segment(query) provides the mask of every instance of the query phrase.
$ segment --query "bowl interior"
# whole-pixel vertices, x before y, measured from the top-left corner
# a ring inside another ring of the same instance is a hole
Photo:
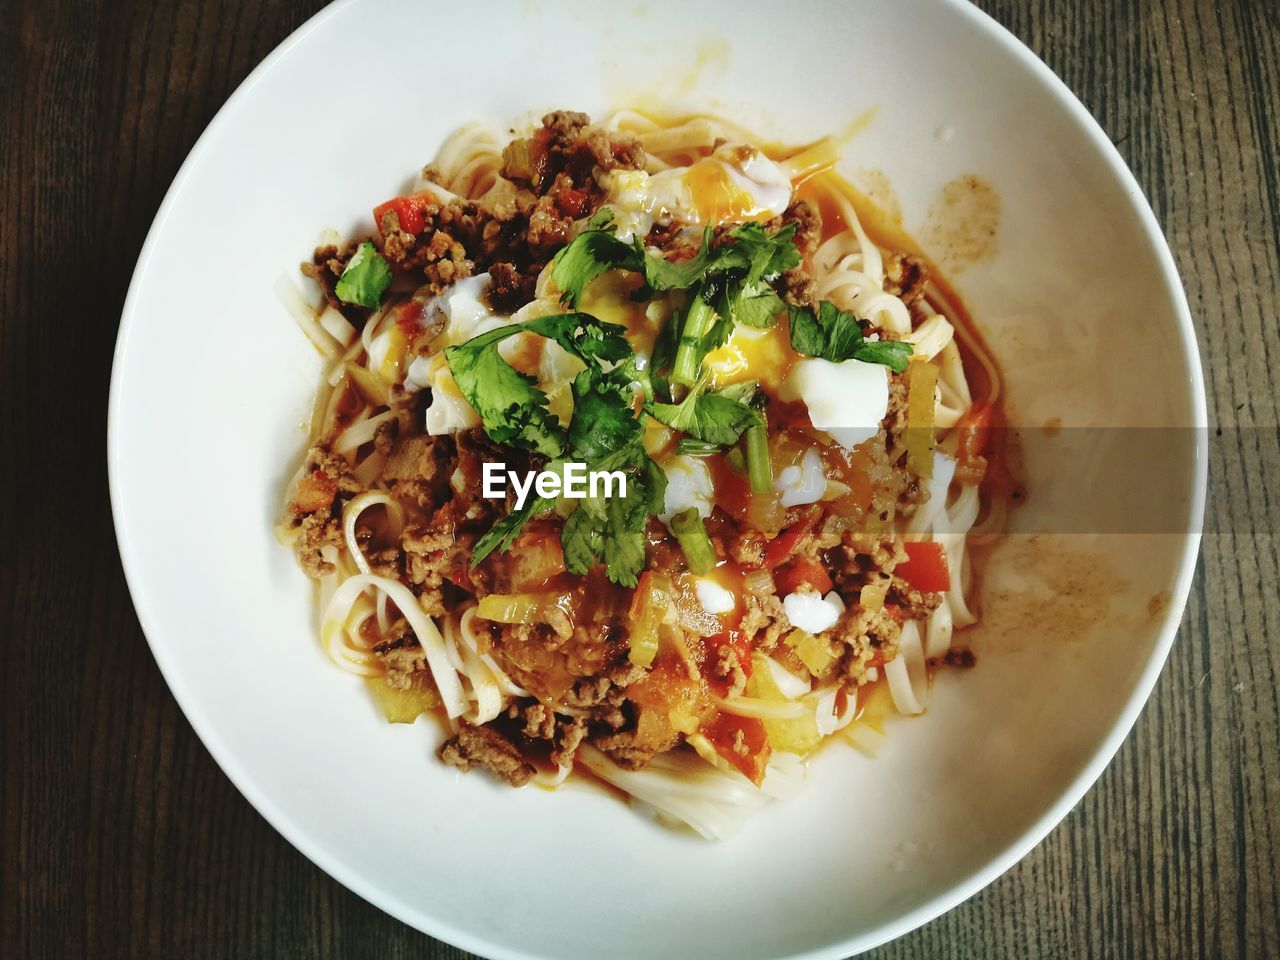
[[[844,169],[857,181],[892,185],[907,229],[937,243],[1002,365],[1018,422],[1036,426],[1055,416],[1071,427],[1188,427],[1204,423],[1198,361],[1171,263],[1139,192],[1086,114],[1018,44],[966,4],[897,0],[781,6],[763,2],[600,4],[495,2],[484,8],[352,0],[328,9],[294,36],[235,96],[202,139],[165,202],[138,266],[123,322],[113,379],[110,454],[116,524],[131,591],[159,664],[193,725],[239,788],[293,843],[348,886],[410,923],[471,950],[494,956],[840,956],[900,933],[970,894],[1028,849],[1067,810],[1112,754],[1153,682],[1184,600],[1196,538],[1190,534],[1203,472],[1192,430],[1175,431],[1167,455],[1127,466],[1116,492],[1157,489],[1175,509],[1168,530],[1122,535],[1067,521],[1087,498],[1112,497],[1104,467],[1125,447],[1114,430],[1089,433],[1096,457],[1042,443],[1027,447],[1028,504],[1014,515],[1020,535],[995,552],[983,584],[985,622],[973,637],[979,668],[940,676],[926,718],[893,723],[878,759],[833,745],[816,760],[803,796],[758,815],[735,839],[716,846],[656,827],[596,789],[514,792],[478,775],[462,776],[436,762],[437,724],[387,727],[356,679],[331,666],[317,644],[310,586],[272,534],[285,481],[299,458],[321,363],[272,292],[276,279],[308,255],[322,229],[369,226],[371,204],[401,190],[451,129],[477,117],[497,124],[559,106],[601,113],[618,104],[720,112],[770,136],[797,142],[852,128]],[[968,174],[993,186],[999,223],[986,255],[975,259],[941,233],[937,203],[946,184]],[[387,69],[388,37],[403,54],[401,69]],[[1165,345],[1121,354],[1116,341]]]

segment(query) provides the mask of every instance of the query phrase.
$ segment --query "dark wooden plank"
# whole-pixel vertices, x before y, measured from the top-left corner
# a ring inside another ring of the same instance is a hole
[[[200,131],[246,73],[317,6],[300,0],[187,0],[157,5],[0,0],[0,443],[0,544],[0,715],[3,719],[0,795],[0,957],[216,956],[453,958],[466,956],[387,917],[324,876],[269,828],[218,771],[167,693],[138,629],[118,565],[105,490],[103,417],[116,320],[135,258],[164,190]],[[1279,9],[1265,0],[1139,2],[983,0],[982,5],[1028,43],[1079,93],[1134,168],[1168,234],[1201,329],[1212,422],[1224,429],[1214,466],[1210,530],[1179,642],[1151,702],[1114,764],[1065,823],[1008,875],[943,918],[875,952],[878,957],[1094,956],[1254,957],[1280,954],[1280,665],[1277,543],[1280,496],[1259,481],[1276,460],[1276,360],[1280,359]]]

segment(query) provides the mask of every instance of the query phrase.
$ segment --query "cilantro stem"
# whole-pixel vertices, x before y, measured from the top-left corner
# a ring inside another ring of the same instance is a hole
[[[691,571],[698,575],[705,574],[714,567],[716,560],[716,553],[707,533],[702,519],[694,506],[674,515],[671,519],[671,528],[677,539]]]
[[[679,343],[673,364],[671,379],[673,383],[689,387],[696,381],[701,363],[701,342],[711,327],[715,314],[714,309],[702,298],[700,286],[693,294],[682,326]]]
[[[745,432],[745,443],[746,457],[750,487],[754,494],[765,494],[772,491],[773,483],[773,474],[767,439],[767,427],[763,421],[748,428]]]

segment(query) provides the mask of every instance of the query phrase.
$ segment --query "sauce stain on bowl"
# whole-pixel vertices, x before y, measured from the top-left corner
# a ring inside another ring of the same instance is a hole
[[[1027,644],[1077,643],[1088,638],[1094,628],[1113,614],[1112,602],[1131,587],[1127,580],[1118,574],[1104,551],[1084,549],[1073,542],[1072,536],[1056,534],[1007,534],[993,548],[979,591],[980,620],[960,637],[980,655],[1021,649]],[[992,575],[998,565],[1000,575]]]
[[[924,244],[950,272],[959,273],[970,266],[991,259],[997,251],[1002,208],[1000,196],[993,186],[975,174],[967,174],[946,182],[929,208],[927,223],[922,235]]]

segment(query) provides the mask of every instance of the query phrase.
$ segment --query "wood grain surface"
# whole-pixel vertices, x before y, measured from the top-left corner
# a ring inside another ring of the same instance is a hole
[[[97,957],[327,957],[452,958],[466,956],[389,918],[323,874],[270,828],[226,779],[193,734],[160,677],[135,619],[116,553],[106,488],[104,427],[111,356],[124,294],[143,238],[167,186],[200,132],[241,79],[317,6],[300,0],[177,0],[163,4],[0,0],[0,689],[3,785],[0,800],[0,958]],[[1112,765],[1075,811],[1022,863],[964,905],[872,955],[879,957],[1280,957],[1280,603],[1278,593],[1277,397],[1280,356],[1280,4],[1272,0],[1055,0],[984,0],[982,5],[1048,62],[1092,111],[1134,169],[1168,235],[1198,322],[1213,426],[1222,428],[1212,469],[1209,529],[1183,628],[1154,696]]]

